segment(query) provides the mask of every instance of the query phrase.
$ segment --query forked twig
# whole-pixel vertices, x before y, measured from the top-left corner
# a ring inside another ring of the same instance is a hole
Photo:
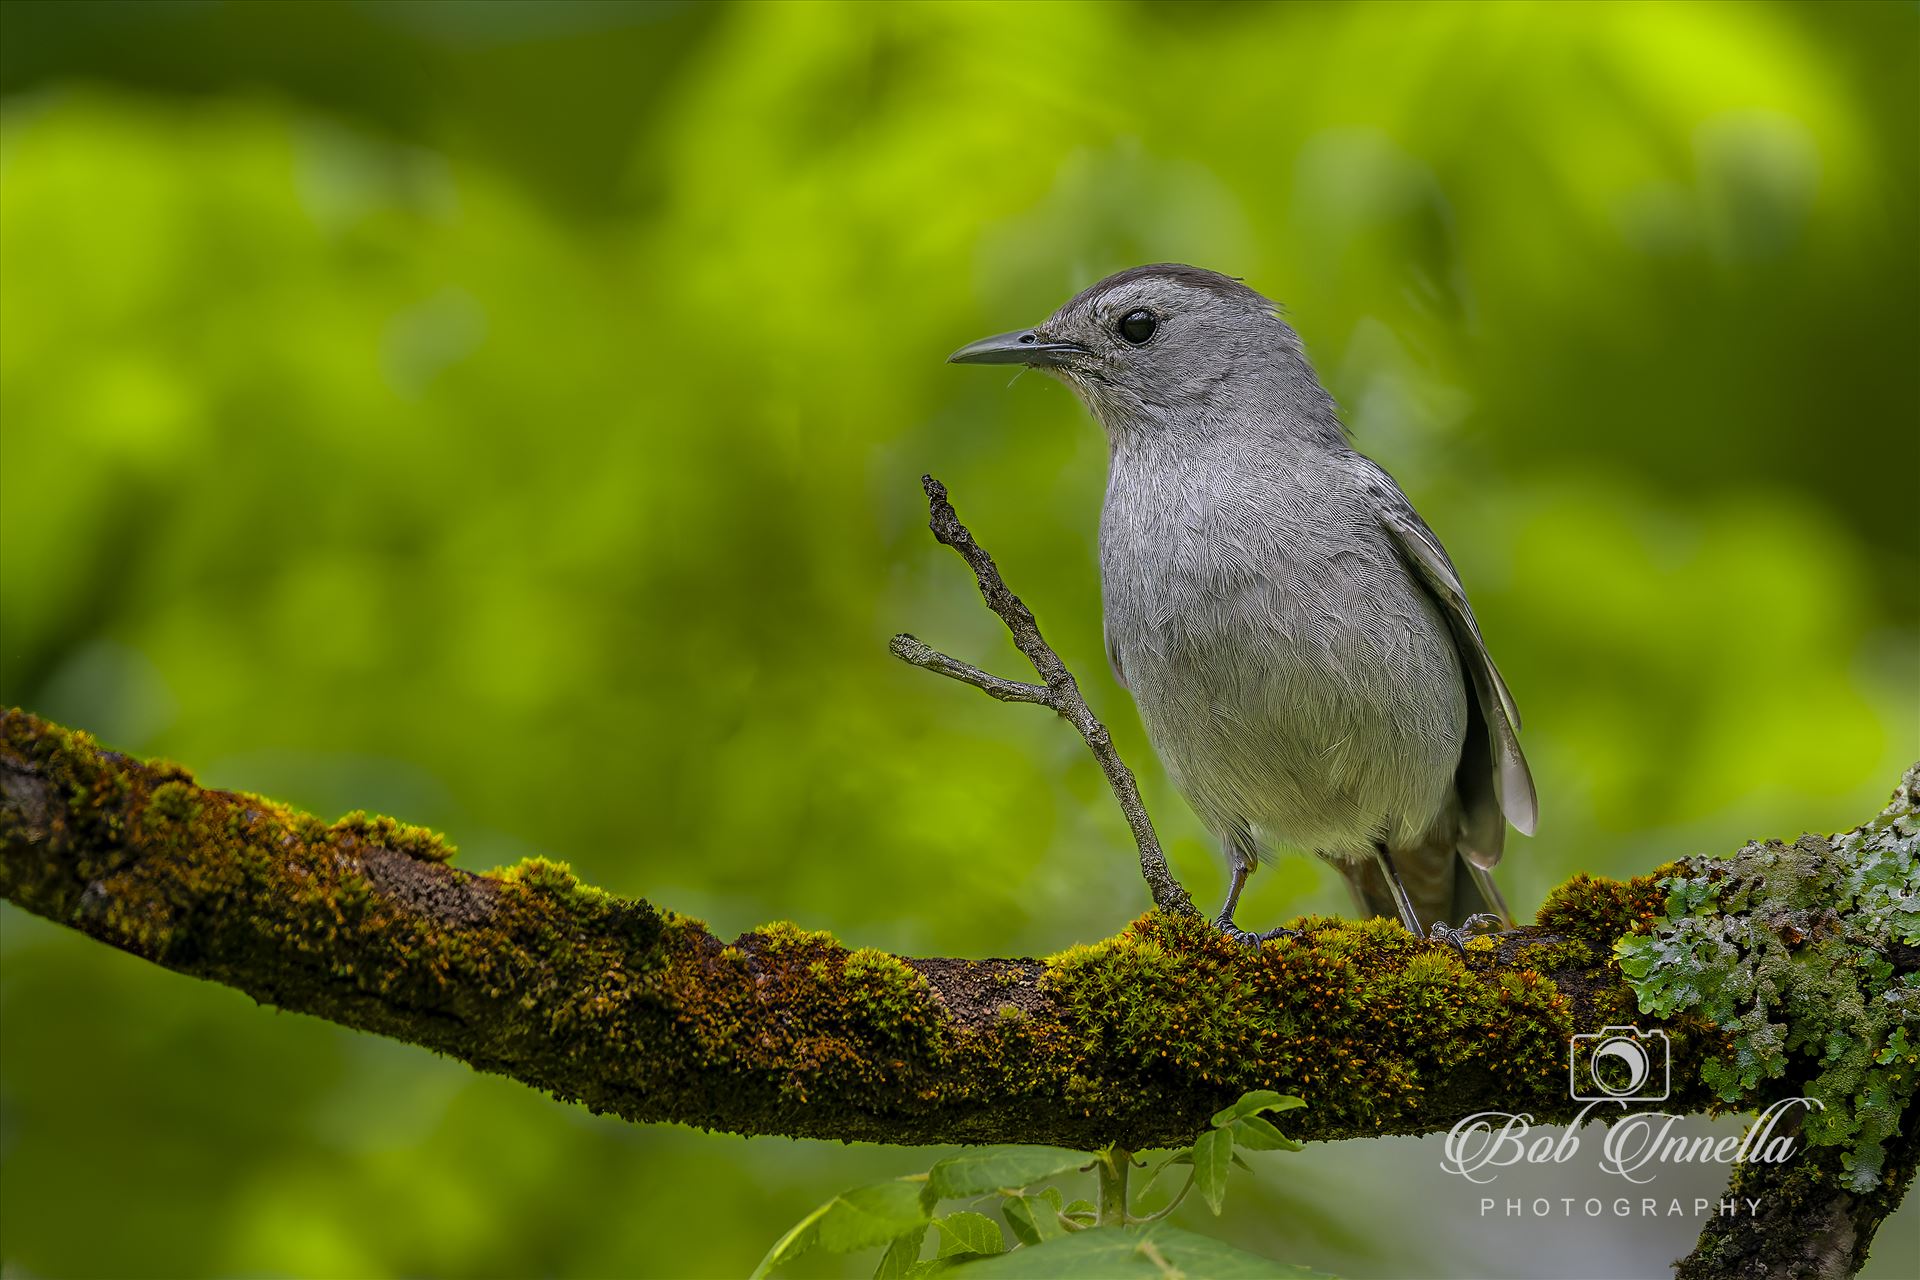
[[[1032,703],[1049,707],[1076,728],[1105,773],[1138,847],[1141,871],[1157,907],[1165,913],[1190,916],[1198,914],[1188,894],[1171,875],[1131,771],[1122,760],[1105,726],[1092,714],[1071,672],[1042,636],[1032,613],[1003,581],[993,560],[957,517],[943,485],[928,474],[921,481],[929,501],[930,528],[938,541],[954,549],[973,571],[986,604],[1007,627],[1015,643],[1044,683],[1036,684],[1007,680],[944,654],[907,633],[894,636],[890,651],[907,663],[973,686],[1002,701]]]

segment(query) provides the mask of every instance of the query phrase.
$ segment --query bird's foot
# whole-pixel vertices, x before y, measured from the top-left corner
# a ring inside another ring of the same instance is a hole
[[[1471,938],[1500,932],[1503,922],[1499,916],[1489,913],[1478,913],[1468,917],[1456,928],[1438,920],[1431,925],[1428,936],[1430,941],[1445,942],[1457,952],[1464,962],[1466,955],[1464,942]]]
[[[1299,938],[1304,936],[1303,932],[1283,927],[1277,927],[1261,932],[1248,931],[1237,926],[1231,918],[1223,915],[1213,922],[1216,928],[1227,938],[1257,950],[1263,942],[1283,938]]]

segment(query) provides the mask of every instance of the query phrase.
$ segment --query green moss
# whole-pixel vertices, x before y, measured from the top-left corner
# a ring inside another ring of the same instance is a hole
[[[569,864],[535,856],[495,873],[501,883],[519,886],[531,892],[551,896],[571,910],[597,912],[612,906],[618,901],[614,896],[597,887],[582,883],[573,873]]]
[[[2,809],[12,841],[0,867],[9,898],[144,955],[241,985],[263,999],[426,1043],[479,1065],[509,1064],[516,1074],[600,1110],[740,1126],[742,1116],[785,1131],[857,1132],[889,1097],[919,1098],[927,1110],[959,1103],[950,1061],[956,1030],[921,975],[895,957],[872,951],[849,953],[828,935],[777,925],[723,947],[699,921],[603,893],[549,859],[530,859],[491,878],[441,866],[450,848],[426,831],[356,814],[332,825],[253,797],[195,790],[178,768],[145,766],[100,752],[89,738],[8,711],[3,749],[47,785],[50,803],[71,835],[67,860],[13,855],[29,846],[26,810]]]
[[[1811,1145],[1838,1147],[1850,1188],[1863,1193],[1878,1185],[1888,1142],[1916,1090],[1912,1028],[1920,1025],[1920,974],[1897,974],[1888,957],[1894,947],[1920,947],[1920,819],[1915,816],[1915,774],[1909,774],[1893,804],[1873,822],[1834,841],[1808,836],[1793,845],[1753,842],[1728,859],[1700,863],[1664,880],[1664,912],[1647,930],[1621,940],[1615,950],[1645,1012],[1667,1017],[1690,1012],[1713,1022],[1728,1038],[1727,1049],[1704,1064],[1705,1079],[1723,1101],[1758,1106],[1798,1092],[1822,1102],[1803,1127]]]
[[[708,925],[701,919],[670,910],[663,910],[658,913],[665,931],[678,934],[697,934],[704,935],[708,933]]]
[[[149,826],[190,823],[197,817],[200,808],[196,789],[191,783],[174,780],[165,782],[153,788],[150,793],[144,816]]]
[[[1578,939],[1546,935],[1547,941],[1528,939],[1524,953],[1525,964],[1530,968],[1547,973],[1588,968],[1596,963],[1593,946],[1588,942]]]
[[[1537,914],[1536,923],[1544,931],[1589,945],[1598,960],[1609,954],[1614,942],[1627,934],[1645,933],[1659,916],[1665,899],[1664,880],[1681,868],[1679,864],[1668,864],[1652,873],[1623,882],[1579,873],[1551,891]]]
[[[1079,1052],[1188,1087],[1195,1077],[1228,1099],[1247,1089],[1270,1088],[1314,1098],[1314,1124],[1361,1132],[1400,1128],[1486,1072],[1499,1071],[1515,1107],[1564,1108],[1565,1039],[1571,1028],[1570,1010],[1553,984],[1531,970],[1486,978],[1464,967],[1453,951],[1413,939],[1393,921],[1311,919],[1298,922],[1304,936],[1251,949],[1228,941],[1204,921],[1149,915],[1114,940],[1064,951],[1048,960],[1042,987],[1062,1006],[1062,1022],[1087,1037]]]
[[[423,861],[442,862],[450,860],[457,851],[455,846],[430,829],[404,823],[389,817],[370,815],[362,811],[353,811],[332,824],[331,831],[349,835]]]
[[[926,979],[894,955],[871,949],[862,949],[848,955],[837,978],[850,1011],[879,1032],[888,1033],[896,1024],[925,1024],[924,1014],[931,1003]],[[915,1039],[924,1026],[914,1025],[904,1038]]]
[[[760,926],[749,935],[757,940],[760,949],[771,954],[798,948],[839,947],[838,941],[831,932],[807,930],[785,921],[778,921]]]

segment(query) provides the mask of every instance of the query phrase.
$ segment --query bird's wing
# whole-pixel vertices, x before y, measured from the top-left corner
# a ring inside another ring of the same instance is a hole
[[[1469,856],[1479,865],[1490,866],[1499,860],[1499,814],[1524,834],[1532,835],[1537,823],[1537,800],[1530,772],[1516,736],[1521,720],[1511,695],[1489,655],[1457,573],[1440,542],[1389,476],[1370,460],[1351,453],[1371,509],[1408,568],[1442,610],[1474,694],[1474,713],[1461,776],[1469,833]],[[1492,796],[1475,796],[1491,782]],[[1493,803],[1475,805],[1476,798]]]

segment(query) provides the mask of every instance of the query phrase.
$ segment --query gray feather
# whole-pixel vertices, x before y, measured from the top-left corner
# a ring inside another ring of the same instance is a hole
[[[1511,695],[1490,656],[1453,564],[1436,537],[1390,478],[1373,461],[1351,454],[1381,520],[1404,555],[1405,563],[1441,606],[1475,696],[1480,728],[1486,735],[1490,760],[1492,791],[1505,818],[1521,833],[1531,835],[1537,826],[1537,799],[1531,775],[1518,741],[1519,716]],[[1494,820],[1490,838],[1484,830],[1470,854],[1481,867],[1492,867],[1500,858],[1498,819]],[[1478,788],[1481,778],[1468,779],[1468,785]]]

